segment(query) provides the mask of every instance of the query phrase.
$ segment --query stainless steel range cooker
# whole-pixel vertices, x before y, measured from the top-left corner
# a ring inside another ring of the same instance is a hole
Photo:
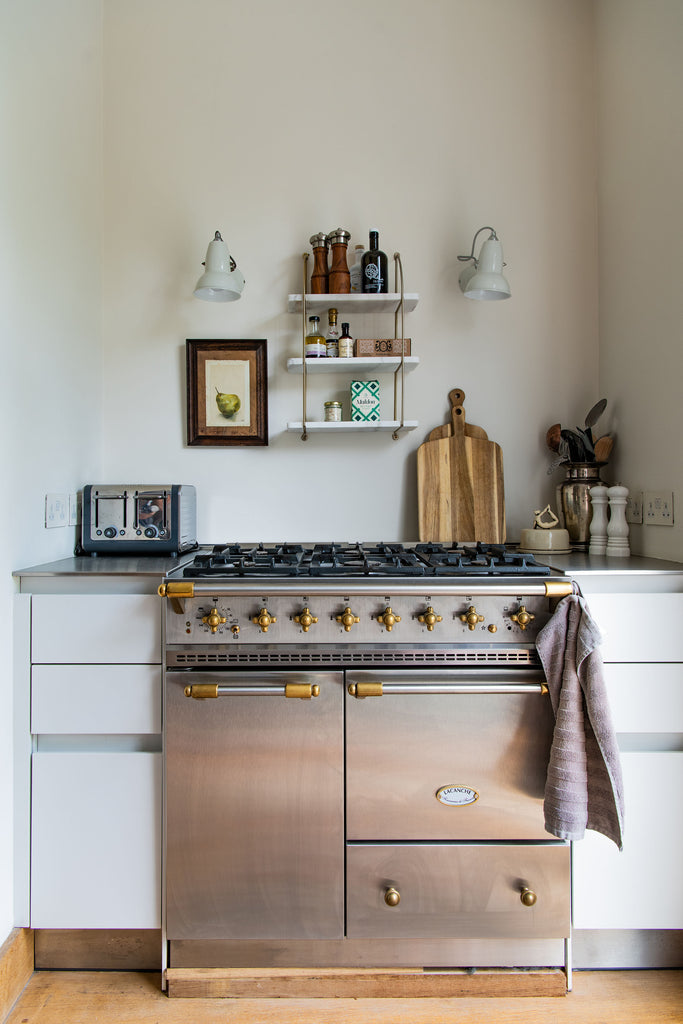
[[[170,966],[569,966],[570,905],[569,847],[544,832],[542,802],[554,718],[533,641],[559,598],[571,592],[571,583],[533,560],[500,547],[417,544],[285,544],[281,545],[218,545],[168,577],[159,592],[167,599],[165,622],[165,928]]]

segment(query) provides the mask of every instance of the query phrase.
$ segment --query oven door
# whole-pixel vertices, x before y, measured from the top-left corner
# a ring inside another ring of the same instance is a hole
[[[343,744],[343,685],[341,673],[234,672],[167,671],[165,716],[166,926],[168,939],[317,939],[342,937],[344,917]]]
[[[347,672],[347,837],[350,841],[463,840],[546,840],[542,805],[554,720],[542,673],[532,669],[488,670],[485,666],[474,670]]]

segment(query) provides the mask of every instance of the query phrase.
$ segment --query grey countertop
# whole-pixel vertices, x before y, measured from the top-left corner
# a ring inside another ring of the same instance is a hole
[[[99,555],[95,557],[89,556],[75,556],[14,571],[12,575],[16,577],[79,576],[94,578],[101,576],[120,576],[153,577],[158,578],[163,576],[194,558],[196,551],[188,551],[176,557],[147,556],[143,557]]]
[[[651,574],[683,573],[683,563],[667,560],[634,555],[627,557],[613,557],[590,555],[588,553],[572,552],[566,555],[550,554],[535,554],[536,560],[560,571],[575,576],[594,574],[616,575],[621,576]]]
[[[18,570],[12,574],[17,577],[80,576],[95,578],[99,576],[138,576],[159,578],[194,558],[196,551],[189,551],[175,558],[151,556],[142,557],[101,555],[97,557],[76,556]],[[630,575],[683,573],[683,562],[678,562],[639,556],[621,557],[594,556],[584,553],[572,552],[566,555],[535,555],[537,561],[561,572],[573,575],[600,574],[626,576]]]

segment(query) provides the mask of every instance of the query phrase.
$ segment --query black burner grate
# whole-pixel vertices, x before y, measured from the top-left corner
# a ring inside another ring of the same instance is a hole
[[[503,545],[452,545],[437,543],[421,543],[409,546],[398,543],[336,543],[286,544],[247,546],[236,544],[215,545],[211,551],[199,553],[183,571],[183,576],[192,578],[273,577],[357,577],[475,576],[550,575],[550,568],[537,563],[532,555],[509,550]]]

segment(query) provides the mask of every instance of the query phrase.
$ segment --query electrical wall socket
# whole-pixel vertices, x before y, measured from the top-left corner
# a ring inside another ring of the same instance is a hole
[[[642,491],[637,491],[631,493],[627,499],[626,508],[626,522],[630,524],[643,524],[643,496]]]
[[[45,528],[53,528],[67,526],[69,519],[69,499],[67,494],[46,494],[45,501]]]
[[[647,525],[673,526],[674,519],[673,512],[673,492],[651,491],[643,494],[644,522]]]

